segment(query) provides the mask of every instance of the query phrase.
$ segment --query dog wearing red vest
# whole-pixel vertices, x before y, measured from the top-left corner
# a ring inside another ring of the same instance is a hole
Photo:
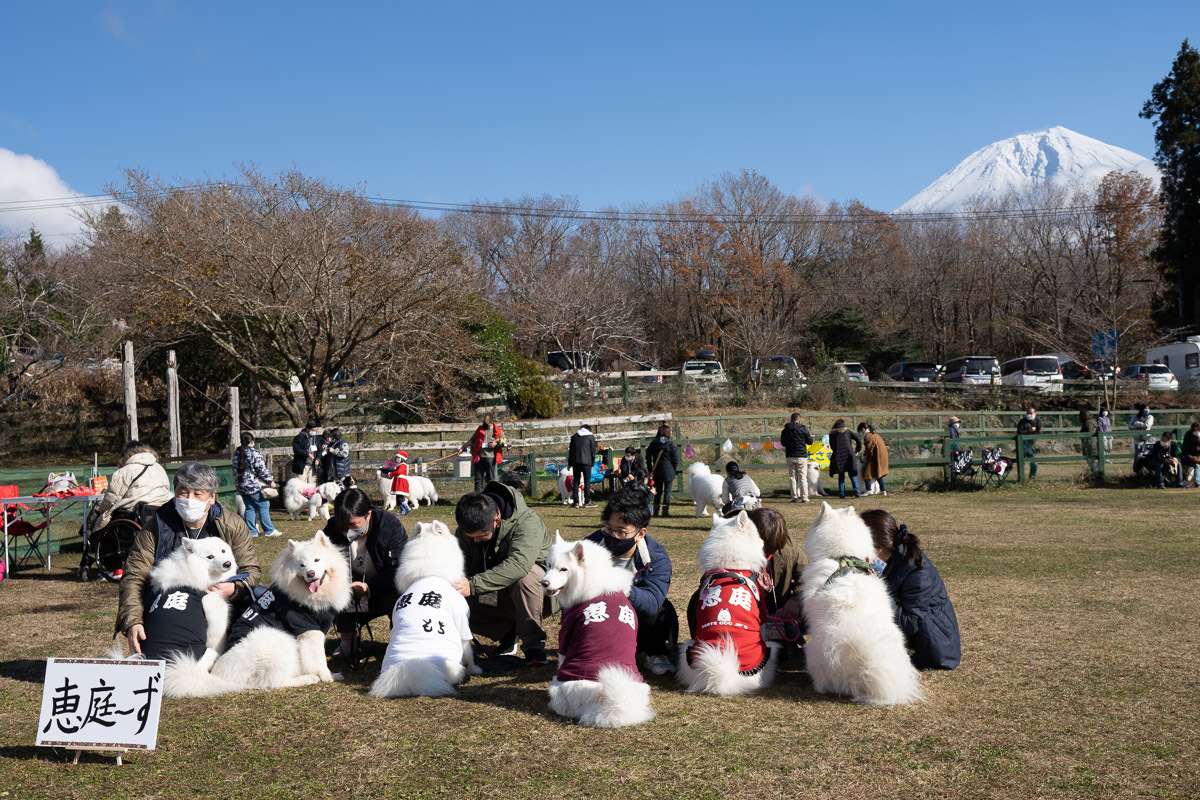
[[[700,548],[697,561],[703,574],[696,621],[696,639],[680,644],[677,677],[689,692],[702,692],[718,695],[744,695],[772,684],[777,665],[779,644],[766,641],[763,630],[764,608],[757,579],[767,562],[761,539],[754,525],[744,511],[728,520],[714,514],[712,530]]]
[[[639,724],[653,718],[649,686],[644,683],[636,665],[637,615],[628,599],[634,573],[615,564],[612,555],[600,545],[588,541],[566,542],[557,534],[548,558],[543,586],[548,596],[558,596],[562,607],[562,619],[559,637],[559,661],[555,677],[549,685],[550,708],[560,715],[578,720],[581,725],[600,728],[616,728]]]

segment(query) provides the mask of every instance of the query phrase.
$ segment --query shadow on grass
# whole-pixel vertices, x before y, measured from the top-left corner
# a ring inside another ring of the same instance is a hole
[[[486,683],[468,683],[460,689],[460,700],[472,703],[491,705],[509,711],[518,712],[541,718],[546,718],[548,703],[548,684],[553,672],[551,668],[540,667],[538,668],[523,668],[512,673],[507,673],[510,677],[503,681],[490,681]]]
[[[13,660],[0,662],[0,677],[33,683],[42,683],[45,675],[46,660],[20,659]]]

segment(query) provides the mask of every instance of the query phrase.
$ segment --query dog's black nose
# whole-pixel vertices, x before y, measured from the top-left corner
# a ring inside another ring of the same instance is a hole
[[[223,565],[223,567],[227,569],[231,567],[232,562],[230,561],[225,561]]]
[[[315,571],[313,570],[309,570],[306,574],[308,578],[312,578],[315,577]]]

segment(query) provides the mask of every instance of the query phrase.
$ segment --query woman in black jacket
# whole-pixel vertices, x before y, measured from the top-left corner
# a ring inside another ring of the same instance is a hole
[[[846,427],[844,419],[837,419],[829,435],[829,445],[831,449],[829,464],[829,473],[831,477],[837,476],[840,497],[845,498],[845,476],[848,472],[856,496],[861,496],[858,480],[857,455],[863,446],[860,438]]]
[[[358,642],[356,638],[357,627],[377,617],[390,614],[398,598],[395,575],[407,537],[403,524],[394,516],[375,506],[361,489],[353,488],[341,492],[334,501],[334,513],[324,531],[334,544],[346,549],[351,566],[353,603],[350,608],[335,618],[335,626],[342,638],[338,651],[352,667],[357,664]]]
[[[897,606],[897,622],[906,639],[913,665],[920,670],[953,669],[960,663],[961,647],[957,619],[943,582],[937,570],[920,549],[919,540],[903,525],[898,525],[892,514],[880,509],[863,512],[861,517],[870,529],[878,557],[885,565],[882,576]]]
[[[656,437],[646,449],[646,460],[650,467],[650,472],[655,489],[653,517],[660,516],[660,507],[662,517],[671,517],[669,510],[672,484],[675,479],[679,463],[677,450],[671,439],[670,427],[664,423],[658,430]]]

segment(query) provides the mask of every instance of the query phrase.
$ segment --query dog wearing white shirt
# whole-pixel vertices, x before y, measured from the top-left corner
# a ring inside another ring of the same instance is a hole
[[[404,548],[395,579],[399,597],[392,613],[392,632],[379,676],[368,692],[373,697],[427,696],[439,697],[457,694],[454,686],[483,671],[474,662],[467,600],[453,587],[455,582],[465,577],[463,554],[456,539],[443,522],[417,523]]]

